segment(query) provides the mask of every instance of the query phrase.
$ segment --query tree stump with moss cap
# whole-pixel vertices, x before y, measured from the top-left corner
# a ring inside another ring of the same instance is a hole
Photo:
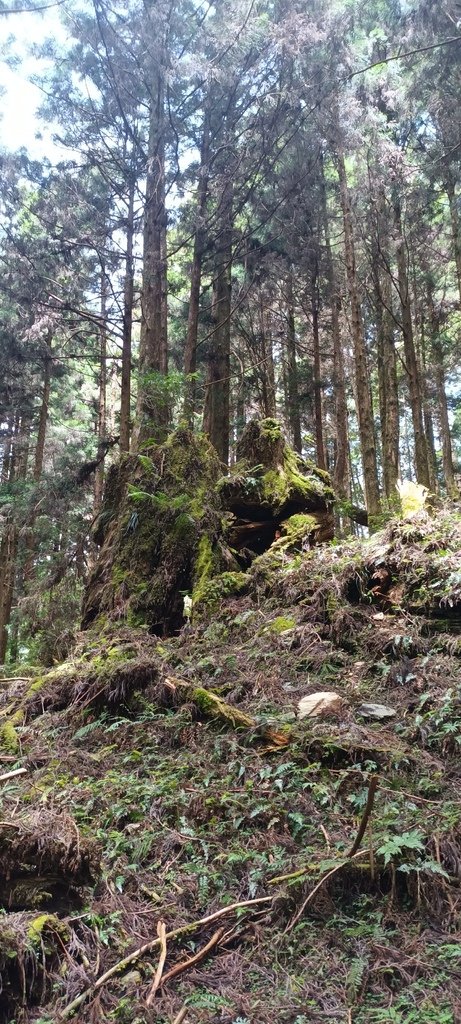
[[[238,462],[233,473],[220,482],[219,487],[223,504],[235,517],[228,534],[230,546],[239,550],[246,549],[249,554],[263,554],[274,541],[285,547],[295,544],[307,544],[331,539],[335,530],[332,509],[335,497],[328,474],[294,452],[286,442],[280,425],[274,419],[252,420],[246,428],[237,446]]]

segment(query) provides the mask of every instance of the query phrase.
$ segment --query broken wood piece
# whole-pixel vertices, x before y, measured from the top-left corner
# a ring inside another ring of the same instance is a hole
[[[163,985],[172,979],[203,960],[212,949],[218,944],[224,933],[224,928],[219,928],[214,934],[206,945],[190,958],[177,964],[168,971],[164,976],[162,982]]]
[[[19,768],[6,773],[0,775],[0,782],[9,780],[10,779],[27,773],[27,768]]]
[[[156,973],[146,1001],[146,1006],[148,1007],[152,1006],[157,991],[161,983],[163,971],[167,953],[166,934],[166,929],[165,922],[161,920],[157,925],[157,933],[161,946],[161,950]]]

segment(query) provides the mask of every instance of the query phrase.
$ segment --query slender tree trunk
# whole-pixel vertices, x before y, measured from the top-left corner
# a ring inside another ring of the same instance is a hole
[[[453,248],[456,270],[459,298],[460,306],[461,304],[461,236],[458,207],[454,181],[450,172],[447,177],[445,188],[449,202],[450,213],[453,242]]]
[[[433,370],[436,397],[437,401],[442,449],[442,461],[445,484],[448,495],[455,498],[459,497],[459,490],[456,483],[449,422],[445,383],[445,374],[442,342],[440,338],[440,330],[434,300],[432,283],[428,281],[427,297],[431,338],[431,363]]]
[[[430,478],[426,440],[424,428],[422,391],[414,338],[409,286],[407,260],[406,242],[403,232],[401,209],[400,201],[397,196],[394,200],[394,208],[395,226],[398,234],[397,251],[398,282],[402,316],[402,329],[404,345],[405,367],[408,383],[414,437],[415,465],[417,481],[430,489]]]
[[[13,451],[14,416],[10,413],[5,419],[6,426],[2,444],[1,470],[0,479],[1,484],[5,484],[9,481],[11,464]]]
[[[298,371],[296,351],[296,339],[292,268],[290,267],[286,278],[287,310],[287,316],[288,326],[286,340],[287,366],[288,416],[293,446],[297,452],[302,453],[302,445],[300,411]]]
[[[233,229],[233,185],[230,174],[226,174],[221,197],[220,229],[217,240],[217,248],[214,273],[214,320],[216,325],[212,339],[209,354],[204,419],[204,428],[222,461],[227,467],[229,459],[230,377],[231,280]]]
[[[393,501],[397,495],[396,486],[399,475],[399,413],[396,351],[394,337],[394,322],[392,312],[392,284],[389,274],[379,266],[379,252],[373,253],[373,267],[377,336],[378,376],[384,491],[388,500]]]
[[[334,488],[339,497],[344,499],[348,498],[350,490],[349,469],[349,452],[348,429],[347,402],[344,363],[344,355],[341,337],[340,324],[341,297],[336,274],[331,247],[325,177],[322,161],[322,197],[327,276],[329,289],[333,351],[334,422],[335,438],[335,463],[333,475]]]
[[[210,134],[208,107],[205,111],[200,156],[200,166],[198,180],[196,223],[191,273],[188,320],[185,350],[184,355],[184,369],[186,377],[185,394],[183,411],[184,417],[192,428],[193,425],[196,397],[196,384],[195,377],[197,362],[197,352],[202,264],[206,243],[207,234],[205,224],[205,219],[208,193],[210,145]]]
[[[316,461],[319,468],[326,470],[325,445],[324,441],[321,374],[320,340],[319,333],[319,297],[318,274],[318,264],[316,260],[311,282],[311,303],[313,334],[314,404],[315,432],[316,440]]]
[[[357,399],[357,409],[366,505],[370,517],[376,516],[380,510],[380,503],[373,416],[367,360],[367,355],[359,295],[359,289],[356,270],[355,245],[353,231],[351,205],[343,149],[337,146],[337,163],[343,219],[346,273],[351,313],[351,327],[354,357],[355,376]]]
[[[261,339],[262,367],[264,415],[270,418],[276,418],[277,413],[276,404],[275,369],[274,365],[272,335],[270,329],[270,320],[265,311],[265,304],[263,291],[260,287],[259,296],[259,312]]]
[[[107,280],[104,265],[101,269],[100,294],[100,316],[101,324],[99,341],[100,345],[99,385],[98,408],[98,459],[103,454],[105,441],[107,432],[106,423],[107,364],[107,330],[106,326],[107,298]],[[94,488],[94,511],[97,512],[101,506],[104,486],[104,459],[102,458],[95,471]]]
[[[4,664],[8,645],[8,627],[10,623],[13,603],[19,535],[19,527],[13,516],[9,516],[4,526],[0,543],[0,665]],[[29,445],[30,420],[24,417],[21,422],[17,416],[17,436],[15,446],[15,454],[10,465],[10,482],[24,480],[27,472]]]
[[[143,249],[143,275],[141,305],[141,333],[140,338],[137,440],[155,434],[162,435],[169,420],[169,401],[161,380],[168,372],[167,339],[165,327],[166,270],[165,249],[166,212],[165,195],[165,40],[159,46],[159,58],[152,78],[150,102],[150,113],[144,220]]]
[[[51,388],[51,369],[52,365],[51,344],[51,332],[46,339],[47,351],[44,357],[44,370],[42,400],[40,410],[33,471],[33,478],[36,483],[40,480],[43,472],[44,455]]]
[[[132,326],[134,297],[134,271],[133,262],[134,218],[135,177],[133,170],[130,175],[129,186],[126,231],[126,246],[124,288],[123,321],[121,387],[120,420],[120,452],[128,452],[130,445],[131,389]]]

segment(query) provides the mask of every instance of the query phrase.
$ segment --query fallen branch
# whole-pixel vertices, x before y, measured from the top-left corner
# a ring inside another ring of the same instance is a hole
[[[152,1006],[157,991],[162,980],[162,976],[167,953],[166,934],[166,927],[164,921],[159,921],[157,927],[157,933],[161,947],[161,951],[158,965],[154,980],[146,1001],[146,1006],[148,1007]]]
[[[19,768],[6,773],[0,775],[0,782],[5,781],[11,778],[27,773],[27,768]]]
[[[187,1014],[188,1009],[187,1005],[184,1005],[174,1019],[172,1023],[173,1024],[183,1024],[183,1022]]]
[[[256,730],[260,729],[260,723],[254,718],[241,711],[233,705],[227,703],[215,693],[191,682],[170,676],[164,679],[165,688],[182,703],[192,703],[203,716],[233,727]],[[289,737],[286,733],[264,726],[259,734],[263,738],[268,740],[277,748],[285,746],[289,743]]]
[[[207,944],[192,957],[177,964],[165,974],[162,981],[162,986],[170,980],[203,960],[212,949],[218,944],[224,933],[224,929],[220,927],[214,934]]]
[[[160,938],[156,938],[142,945],[118,962],[105,972],[90,986],[81,993],[66,1007],[61,1012],[57,1020],[67,1019],[91,996],[99,991],[111,977],[122,972],[129,966],[145,954],[152,951],[160,946]],[[194,932],[200,928],[230,913],[256,905],[272,902],[272,895],[235,903],[220,909],[212,914],[166,933],[165,937],[167,941],[182,935]]]

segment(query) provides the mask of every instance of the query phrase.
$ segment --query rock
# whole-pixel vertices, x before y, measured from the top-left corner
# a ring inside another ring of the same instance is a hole
[[[365,718],[369,718],[373,719],[382,720],[394,717],[397,713],[396,710],[385,705],[374,703],[362,703],[357,710],[357,714]]]
[[[340,695],[332,691],[319,691],[301,698],[298,704],[298,719],[302,719],[308,717],[314,717],[326,715],[337,712],[340,710],[344,702]]]

